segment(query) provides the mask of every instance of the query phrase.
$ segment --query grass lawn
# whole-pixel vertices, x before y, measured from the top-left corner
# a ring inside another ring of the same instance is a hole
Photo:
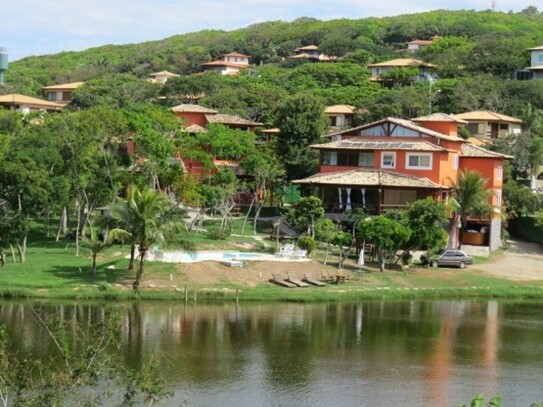
[[[514,282],[487,274],[476,268],[487,259],[476,258],[476,264],[464,270],[449,268],[438,269],[415,267],[406,271],[386,270],[383,274],[371,266],[360,272],[355,259],[346,261],[345,272],[350,278],[342,285],[330,284],[323,288],[316,287],[288,289],[270,284],[268,280],[272,272],[283,275],[287,272],[293,272],[299,276],[308,271],[319,277],[323,270],[336,274],[338,257],[336,253],[330,253],[328,266],[323,266],[324,252],[319,250],[312,254],[313,261],[293,263],[248,262],[243,269],[232,269],[216,262],[197,263],[193,265],[152,262],[146,262],[145,283],[137,296],[131,287],[136,271],[127,271],[129,247],[112,246],[99,255],[97,277],[92,276],[90,255],[84,251],[76,258],[74,243],[66,240],[55,242],[53,237],[45,238],[40,230],[36,229],[29,237],[26,263],[13,263],[10,252],[6,252],[7,265],[0,267],[0,296],[5,298],[22,297],[81,299],[91,298],[119,299],[167,299],[184,300],[185,289],[189,290],[188,298],[191,302],[197,297],[199,301],[216,301],[233,300],[238,297],[242,301],[323,301],[354,300],[386,297],[399,298],[474,297],[479,296],[492,297],[543,298],[543,281]],[[266,225],[262,224],[258,233],[254,237],[250,226],[246,231],[246,236],[233,235],[224,240],[210,240],[204,232],[188,235],[199,250],[214,249],[273,252],[275,243],[266,238]],[[239,232],[240,220],[235,223],[235,232]]]

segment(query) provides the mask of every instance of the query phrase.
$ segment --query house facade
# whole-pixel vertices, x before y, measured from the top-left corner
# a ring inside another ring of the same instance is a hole
[[[416,200],[430,197],[445,203],[451,195],[451,188],[457,180],[460,171],[478,171],[487,181],[486,188],[492,191],[492,204],[498,211],[502,203],[503,173],[503,161],[511,157],[489,151],[483,148],[471,145],[457,135],[457,118],[442,114],[437,114],[420,118],[417,122],[394,118],[390,118],[330,135],[328,142],[311,146],[320,151],[320,164],[319,173],[304,179],[293,181],[301,186],[303,194],[318,196],[322,201],[328,213],[340,213],[362,207],[366,213],[377,215],[393,209],[403,209]],[[486,234],[478,243],[490,246],[492,251],[500,245],[501,221],[498,215],[492,219],[474,220],[467,226],[471,230]],[[472,237],[464,233],[466,239]],[[456,232],[457,239],[462,235]]]
[[[249,60],[250,56],[233,52],[235,53],[224,54],[220,59],[213,61],[205,63],[201,65],[204,71],[213,71],[221,73],[223,75],[235,75],[239,74],[242,70],[250,68]]]
[[[0,95],[0,105],[3,109],[17,111],[26,114],[39,111],[52,112],[58,112],[62,110],[64,106],[64,104],[49,101],[18,94],[10,94],[6,95]]]
[[[522,120],[509,116],[498,113],[487,111],[473,111],[454,115],[457,118],[467,122],[466,126],[470,132],[472,136],[484,141],[501,137],[511,133],[515,134],[519,134],[521,131]]]
[[[331,132],[336,132],[343,128],[350,127],[352,126],[353,118],[358,110],[355,106],[347,105],[334,105],[332,106],[327,106],[325,109],[325,114],[328,119],[329,128]]]
[[[536,47],[527,49],[531,52],[531,65],[516,73],[516,78],[522,80],[539,79],[543,79],[543,46]]]
[[[399,58],[397,59],[367,65],[371,70],[371,76],[370,80],[378,81],[382,81],[381,75],[394,69],[399,68],[405,68],[412,67],[419,68],[420,74],[412,79],[415,81],[420,80],[426,80],[434,77],[434,71],[436,66],[432,64],[421,61],[421,60],[409,58]]]
[[[72,95],[74,90],[80,86],[84,84],[84,82],[74,82],[70,83],[46,86],[42,88],[43,91],[47,100],[53,102],[58,103],[64,105],[68,104],[72,99]]]

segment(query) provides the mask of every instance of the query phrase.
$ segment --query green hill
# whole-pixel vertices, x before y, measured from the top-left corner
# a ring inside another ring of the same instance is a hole
[[[323,21],[310,18],[300,18],[291,22],[274,21],[257,24],[229,32],[213,30],[207,30],[139,44],[113,46],[106,45],[79,52],[67,52],[51,55],[28,57],[11,63],[5,78],[12,88],[21,93],[39,95],[41,87],[49,84],[85,80],[114,73],[130,73],[143,78],[151,72],[166,69],[175,73],[186,74],[197,72],[201,64],[225,53],[235,51],[251,55],[251,62],[256,65],[278,62],[292,54],[295,48],[301,45],[316,44],[328,55],[350,56],[353,61],[375,61],[397,56],[396,50],[405,49],[405,42],[415,39],[425,39],[435,35],[443,37],[463,37],[471,47],[472,52],[464,55],[466,59],[458,62],[471,68],[477,55],[482,56],[485,60],[493,58],[502,48],[496,48],[496,44],[503,45],[502,55],[514,62],[507,64],[507,69],[520,68],[528,63],[528,54],[524,48],[543,44],[543,18],[533,6],[520,13],[506,13],[487,11],[453,11],[439,10],[425,13],[384,18],[346,19]],[[501,75],[491,67],[501,63],[498,58],[487,66],[479,64],[476,68],[481,72]],[[427,59],[440,59],[435,55],[427,55]]]

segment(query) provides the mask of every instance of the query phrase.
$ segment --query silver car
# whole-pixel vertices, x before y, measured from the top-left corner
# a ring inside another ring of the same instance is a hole
[[[473,258],[461,250],[453,249],[444,249],[439,252],[436,256],[431,256],[429,259],[428,255],[422,255],[420,259],[422,264],[424,265],[428,264],[432,267],[447,266],[454,266],[463,269],[468,265],[473,264]]]

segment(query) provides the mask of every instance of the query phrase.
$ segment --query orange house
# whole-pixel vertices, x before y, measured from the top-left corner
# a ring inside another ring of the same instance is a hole
[[[302,194],[318,196],[323,202],[328,212],[341,212],[361,208],[370,214],[380,214],[388,210],[405,208],[413,201],[430,197],[446,202],[450,195],[452,185],[457,181],[459,172],[467,170],[478,171],[487,180],[487,188],[492,190],[492,202],[497,208],[501,207],[503,167],[503,160],[513,158],[469,144],[457,135],[457,126],[463,122],[453,116],[438,113],[411,120],[389,118],[326,136],[330,141],[310,147],[320,150],[320,169],[318,174],[293,182],[302,185]],[[492,250],[500,245],[501,221],[496,215],[495,219],[479,220],[472,226],[479,231],[493,229],[496,236],[487,236],[482,244],[491,246]]]

